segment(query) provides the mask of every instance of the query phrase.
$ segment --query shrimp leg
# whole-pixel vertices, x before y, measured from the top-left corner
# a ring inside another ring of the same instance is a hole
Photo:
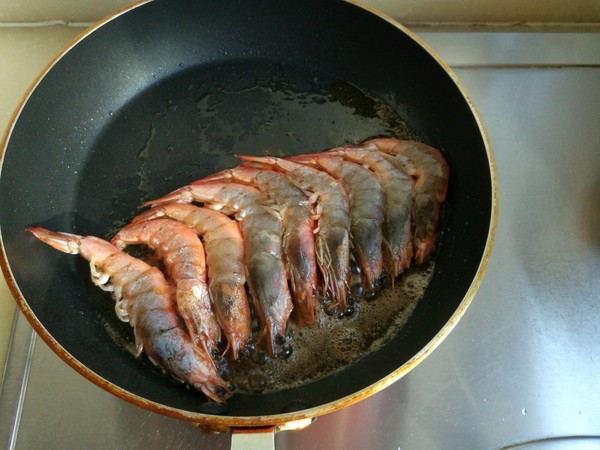
[[[110,242],[122,251],[131,244],[144,244],[155,250],[156,254],[164,261],[166,270],[175,286],[177,308],[187,327],[188,331],[192,338],[197,344],[205,346],[209,353],[218,352],[218,342],[221,336],[221,330],[214,314],[207,284],[207,280],[204,247],[195,232],[181,222],[166,218],[160,218],[142,222],[132,223],[121,229]]]
[[[350,229],[352,245],[358,264],[362,270],[364,286],[367,296],[372,295],[378,290],[378,283],[383,271],[383,236],[382,231],[384,204],[384,194],[382,186],[371,171],[357,164],[345,160],[341,157],[325,153],[312,153],[287,158],[288,160],[311,166],[329,173],[340,182],[348,194],[350,205],[349,215],[351,220]]]
[[[137,355],[144,351],[152,363],[176,379],[189,384],[217,402],[224,402],[231,394],[230,387],[220,376],[210,355],[201,347],[196,346],[185,330],[175,311],[169,284],[160,270],[121,251],[108,242],[95,237],[53,232],[39,227],[27,228],[39,239],[57,250],[71,254],[79,254],[90,263],[93,282],[104,290],[110,291],[116,302],[115,309],[120,319],[130,323],[134,331]]]
[[[234,359],[238,357],[240,351],[246,348],[251,334],[251,315],[244,285],[246,281],[243,259],[243,239],[238,223],[225,215],[219,212],[189,204],[172,202],[148,210],[134,218],[133,223],[160,217],[168,217],[182,222],[194,230],[196,234],[202,237],[206,255],[208,282],[208,287],[217,319],[226,337]]]

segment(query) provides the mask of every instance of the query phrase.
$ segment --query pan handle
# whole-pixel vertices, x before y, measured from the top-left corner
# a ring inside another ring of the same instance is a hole
[[[263,427],[243,428],[236,428],[232,429],[231,450],[274,450],[275,448],[274,436],[275,436],[276,427],[274,426]]]
[[[311,424],[315,419],[313,416],[304,418],[284,423],[278,426],[272,425],[261,427],[233,428],[231,430],[232,439],[231,440],[231,450],[275,450],[275,444],[274,438],[277,431],[301,430]]]

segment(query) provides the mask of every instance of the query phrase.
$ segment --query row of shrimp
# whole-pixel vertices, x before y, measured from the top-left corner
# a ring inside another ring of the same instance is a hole
[[[217,360],[222,353],[235,360],[244,353],[251,338],[253,317],[260,323],[260,338],[269,354],[276,354],[286,340],[286,328],[292,313],[300,325],[313,325],[317,321],[320,297],[343,309],[351,302],[350,278],[353,271],[362,277],[361,291],[366,298],[375,296],[384,280],[394,280],[414,263],[421,264],[436,251],[441,206],[446,197],[449,169],[441,152],[421,142],[378,137],[360,144],[284,158],[238,155],[242,164],[195,181],[145,205],[151,206],[114,235],[110,242],[96,237],[59,233],[36,227],[28,228],[38,239],[63,252],[80,255],[89,261],[93,282],[113,295],[117,316],[133,326],[136,354],[143,353],[167,374],[205,393],[211,399],[223,403],[232,393],[232,386],[220,376]],[[163,262],[164,271],[126,252],[126,246],[144,244]]]

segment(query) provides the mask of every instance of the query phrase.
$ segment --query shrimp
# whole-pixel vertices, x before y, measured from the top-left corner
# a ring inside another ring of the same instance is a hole
[[[316,320],[316,298],[318,269],[316,259],[314,230],[315,226],[314,215],[307,197],[303,191],[292,184],[291,180],[286,175],[274,171],[257,168],[246,163],[233,168],[222,171],[204,179],[213,181],[220,180],[249,184],[255,186],[275,202],[275,206],[281,215],[283,222],[283,234],[282,243],[286,267],[294,304],[294,310],[299,321],[307,325],[314,324]]]
[[[160,217],[168,217],[182,222],[193,230],[202,238],[206,254],[208,281],[208,287],[213,304],[217,320],[227,339],[228,345],[231,349],[233,358],[237,359],[240,351],[246,348],[251,332],[251,315],[244,285],[246,281],[243,259],[243,239],[238,223],[225,215],[219,212],[185,203],[178,203],[174,202],[158,206],[142,213],[133,219],[133,223]]]
[[[208,207],[233,216],[239,221],[244,239],[244,260],[247,272],[247,279],[255,311],[263,326],[262,334],[267,338],[267,352],[274,354],[277,344],[284,344],[286,326],[293,307],[284,264],[282,260],[282,222],[279,213],[268,205],[268,199],[255,187],[236,183],[204,181],[200,180],[181,188],[157,200],[149,202],[156,205],[171,201],[190,202],[202,202]]]
[[[445,201],[448,187],[449,168],[440,151],[421,142],[388,138],[377,138],[364,142],[361,147],[375,149],[389,155],[388,159],[394,164],[403,169],[416,180],[413,193],[413,205],[412,214],[414,225],[415,260],[417,264],[422,264],[428,256],[434,252],[438,235],[438,225],[441,209],[441,204]]]
[[[348,284],[350,261],[350,230],[349,200],[347,193],[337,180],[326,173],[317,169],[285,159],[265,156],[245,156],[237,155],[244,160],[254,162],[287,174],[304,191],[311,192],[316,200],[318,220],[315,243],[318,264],[325,283],[325,295],[331,295],[333,301],[345,309],[347,305]]]
[[[135,339],[136,357],[144,351],[152,363],[178,380],[187,383],[217,402],[223,402],[232,395],[230,387],[220,376],[210,355],[201,347],[196,346],[185,330],[174,308],[170,286],[160,270],[119,250],[107,241],[95,237],[53,232],[39,227],[27,228],[39,239],[57,250],[71,254],[79,254],[90,263],[93,283],[103,289],[110,292],[116,302],[115,310],[119,318],[130,323],[133,328]]]
[[[221,337],[221,330],[214,314],[208,289],[204,248],[199,238],[190,228],[178,221],[166,218],[159,218],[151,220],[130,224],[121,229],[112,239],[111,243],[121,250],[132,244],[145,244],[154,250],[159,257],[163,259],[166,270],[175,286],[175,296],[177,309],[184,321],[190,335],[196,344],[205,346],[208,353],[218,352],[218,342]]]
[[[340,181],[342,185],[348,194],[350,206],[349,212],[351,221],[350,228],[353,249],[359,266],[361,268],[367,296],[372,295],[378,290],[378,284],[383,271],[383,240],[382,229],[384,205],[384,192],[382,186],[371,171],[357,164],[345,160],[339,156],[323,153],[312,153],[287,158],[288,160],[311,166],[325,171]]]
[[[413,253],[411,217],[413,180],[404,171],[399,169],[387,160],[380,152],[358,147],[342,147],[329,150],[326,152],[341,156],[348,160],[364,166],[373,172],[383,187],[385,200],[384,207],[384,224],[383,228],[385,256],[392,280],[409,267],[412,259]]]

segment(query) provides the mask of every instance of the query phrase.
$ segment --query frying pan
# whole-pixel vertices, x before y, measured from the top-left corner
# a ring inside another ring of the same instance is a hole
[[[58,57],[38,79],[18,109],[5,136],[0,181],[0,220],[2,239],[2,268],[18,305],[38,334],[60,357],[88,379],[117,396],[149,410],[190,421],[212,430],[279,425],[328,413],[373,394],[404,375],[434,349],[456,324],[475,294],[490,256],[496,221],[496,190],[493,158],[482,124],[458,80],[438,57],[405,28],[357,4],[339,1],[307,0],[250,2],[239,0],[219,1],[150,1],[134,5],[90,29]],[[417,138],[442,150],[452,172],[443,220],[443,231],[432,279],[406,326],[379,349],[333,375],[300,386],[266,394],[236,394],[226,405],[218,405],[172,382],[121,348],[130,340],[128,325],[111,324],[112,301],[88,283],[89,268],[80,258],[64,255],[42,244],[24,230],[28,226],[108,237],[138,212],[143,201],[157,197],[202,176],[236,164],[235,153],[286,155],[355,143],[380,134]]]

